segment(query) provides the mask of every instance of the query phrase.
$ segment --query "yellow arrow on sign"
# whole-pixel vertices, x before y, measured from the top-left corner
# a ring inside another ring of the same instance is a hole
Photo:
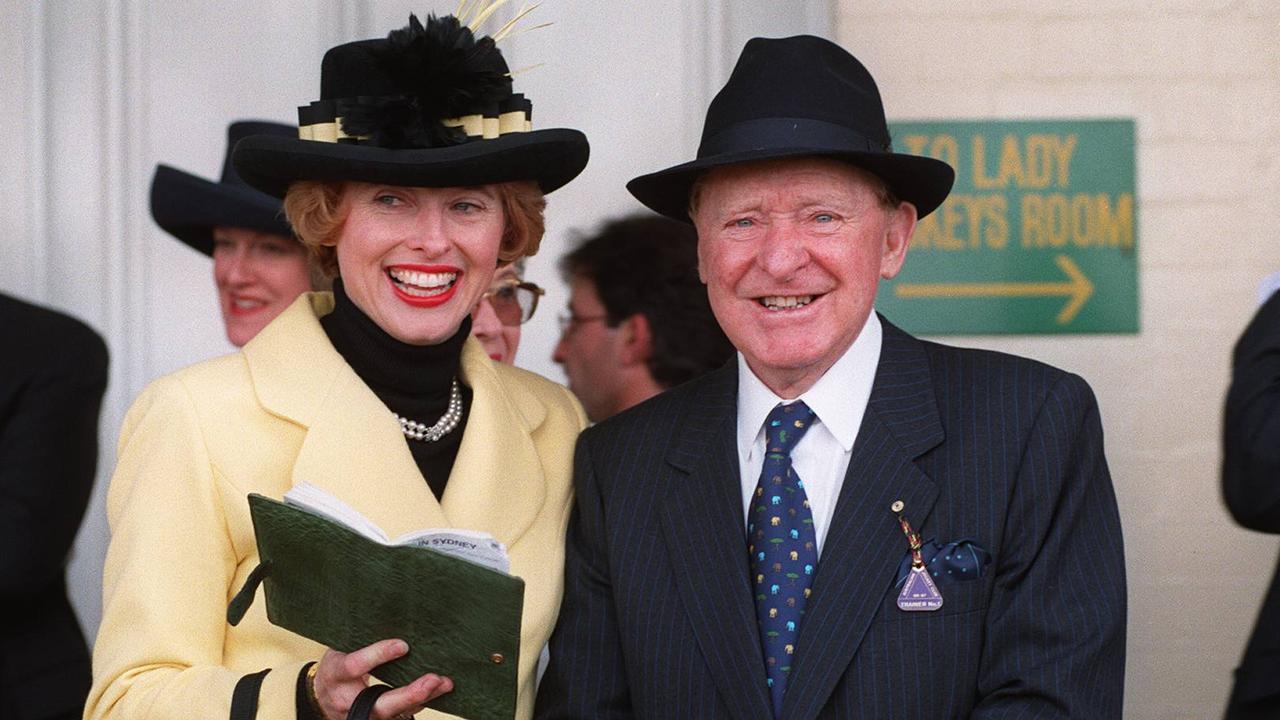
[[[910,284],[905,283],[894,286],[895,296],[909,298],[982,297],[1032,297],[1065,296],[1069,299],[1056,318],[1058,324],[1067,324],[1073,320],[1083,305],[1093,294],[1094,286],[1067,255],[1059,255],[1054,258],[1058,266],[1068,278],[1068,282],[948,283]]]

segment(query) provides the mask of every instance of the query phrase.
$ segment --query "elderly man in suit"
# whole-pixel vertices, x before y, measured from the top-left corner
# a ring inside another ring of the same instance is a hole
[[[897,274],[918,218],[937,208],[950,190],[954,172],[941,161],[893,153],[878,90],[866,69],[841,47],[814,37],[750,40],[729,81],[710,106],[697,160],[633,180],[628,187],[644,204],[670,217],[693,221],[699,236],[699,265],[715,315],[738,351],[737,362],[601,423],[581,435],[575,460],[576,506],[569,528],[564,599],[539,700],[540,718],[921,718],[1119,718],[1122,706],[1125,624],[1125,580],[1120,525],[1094,396],[1081,378],[1030,360],[924,342],[899,330],[871,310],[878,280]]]

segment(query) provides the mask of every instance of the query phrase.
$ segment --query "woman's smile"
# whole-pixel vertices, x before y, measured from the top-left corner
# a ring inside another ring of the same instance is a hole
[[[403,302],[415,307],[433,307],[443,304],[453,297],[458,286],[457,282],[464,272],[456,267],[440,265],[415,265],[401,264],[387,268],[387,275],[394,291]]]

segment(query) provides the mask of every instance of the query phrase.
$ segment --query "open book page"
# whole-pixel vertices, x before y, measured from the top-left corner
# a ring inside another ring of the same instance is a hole
[[[299,508],[328,519],[382,544],[391,544],[389,539],[382,529],[345,502],[328,492],[307,482],[301,482],[285,493],[283,499],[286,504]]]
[[[306,482],[300,482],[282,496],[285,503],[345,526],[370,539],[386,545],[399,545],[423,547],[508,574],[510,570],[510,561],[505,545],[487,533],[467,529],[431,528],[409,532],[393,540],[389,539],[383,530],[348,504],[325,490]]]
[[[510,570],[510,561],[505,545],[487,533],[462,529],[427,529],[407,533],[397,538],[393,544],[425,547],[509,574]]]

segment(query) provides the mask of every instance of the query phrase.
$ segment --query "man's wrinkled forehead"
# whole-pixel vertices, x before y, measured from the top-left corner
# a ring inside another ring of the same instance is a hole
[[[753,180],[768,179],[784,174],[810,170],[817,174],[828,171],[830,192],[838,195],[846,192],[847,185],[839,181],[839,177],[851,178],[868,186],[884,205],[897,205],[887,183],[876,174],[848,162],[831,158],[816,156],[810,157],[770,159],[739,163],[711,169],[701,174],[694,182],[690,191],[688,212],[691,218],[695,217],[705,197],[708,188],[714,186],[722,187],[726,184],[738,184],[742,186]],[[817,201],[833,199],[819,187],[824,183],[815,183],[818,187],[812,200]],[[714,208],[719,212],[728,208]]]

